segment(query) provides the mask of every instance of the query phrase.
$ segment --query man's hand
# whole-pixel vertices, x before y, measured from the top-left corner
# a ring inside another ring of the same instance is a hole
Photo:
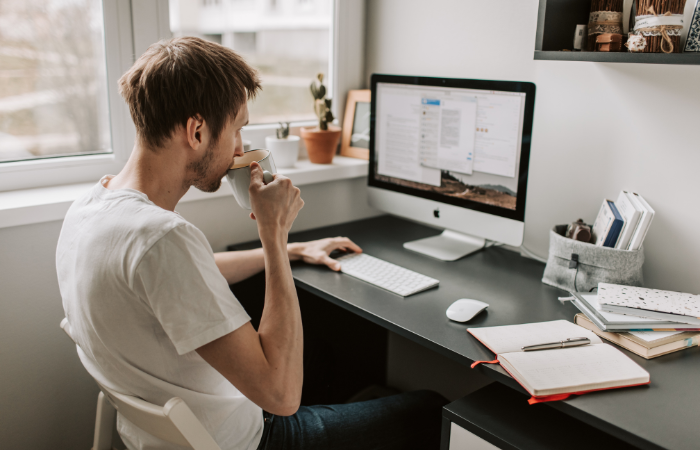
[[[288,251],[290,260],[300,260],[312,264],[324,264],[335,271],[339,271],[341,267],[339,262],[333,259],[328,255],[335,250],[350,251],[357,253],[361,253],[362,249],[356,244],[346,237],[336,237],[334,238],[328,238],[301,243],[293,243],[288,245]]]
[[[299,211],[303,207],[304,203],[300,196],[300,190],[291,184],[291,180],[279,174],[274,174],[274,180],[268,184],[264,184],[262,167],[254,161],[250,166],[251,174],[251,179],[249,190],[252,208],[251,218],[258,221],[258,228],[261,239],[265,238],[264,234],[270,233],[276,236],[280,233],[286,237]]]

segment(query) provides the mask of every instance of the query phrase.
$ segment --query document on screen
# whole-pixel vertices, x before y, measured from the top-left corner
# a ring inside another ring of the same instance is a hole
[[[378,117],[377,124],[382,124],[376,128],[375,136],[378,159],[378,174],[436,186],[440,186],[441,174],[439,169],[422,166],[420,160],[420,138],[422,97],[419,91],[403,89],[382,89],[379,94],[376,113]]]
[[[444,95],[439,98],[421,98],[420,127],[420,157],[422,166],[468,174],[473,172],[477,108],[477,101],[475,96],[449,95]]]
[[[475,155],[473,170],[512,178],[516,176],[515,172],[518,159],[518,147],[520,143],[520,130],[524,96],[495,94],[477,94],[478,104],[476,126]]]

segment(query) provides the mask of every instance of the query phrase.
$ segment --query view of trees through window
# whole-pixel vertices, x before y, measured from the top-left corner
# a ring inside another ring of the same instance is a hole
[[[249,104],[250,119],[253,124],[309,120],[315,119],[309,85],[320,71],[328,76],[332,5],[332,0],[170,0],[170,23],[174,36],[198,36],[221,44],[238,52],[260,72],[263,89],[258,98]]]
[[[111,143],[105,57],[104,21],[101,0],[0,0],[0,163],[61,156],[111,152]],[[170,0],[170,24],[174,36],[195,35],[217,42],[238,52],[260,72],[264,91],[249,105],[251,123],[269,123],[315,119],[309,85],[319,71],[328,74],[333,0]]]
[[[102,5],[100,0],[1,0],[0,5],[0,162],[5,162],[77,154],[110,152],[110,140]]]

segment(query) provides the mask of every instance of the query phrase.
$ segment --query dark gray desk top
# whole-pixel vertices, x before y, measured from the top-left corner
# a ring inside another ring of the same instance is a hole
[[[495,326],[564,319],[572,321],[577,311],[573,305],[560,303],[556,298],[567,293],[540,283],[545,265],[504,249],[491,247],[455,262],[443,262],[406,250],[402,246],[403,242],[439,234],[436,230],[404,220],[388,216],[296,233],[290,236],[290,242],[311,240],[332,236],[347,236],[361,246],[366,253],[441,280],[439,287],[405,298],[400,297],[346,275],[332,272],[323,267],[294,263],[293,273],[297,286],[465,365],[477,360],[492,360],[493,354],[465,332],[467,325],[449,321],[444,312],[451,303],[460,298],[472,298],[490,303],[489,308],[470,323],[469,327]],[[696,347],[651,360],[646,360],[623,350],[652,375],[650,386],[612,390],[584,395],[562,402],[548,403],[553,407],[606,432],[644,449],[691,449],[700,447],[700,428],[694,422],[700,414],[700,388],[695,385],[695,375],[700,373],[700,349]],[[499,365],[480,365],[477,369],[498,381],[525,392]]]

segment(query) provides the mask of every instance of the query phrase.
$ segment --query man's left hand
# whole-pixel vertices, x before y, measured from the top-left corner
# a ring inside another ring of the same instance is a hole
[[[356,244],[346,237],[335,237],[300,243],[292,243],[288,245],[288,252],[291,261],[300,260],[312,264],[324,264],[335,271],[340,271],[340,263],[329,256],[334,250],[349,251],[356,253],[361,253],[362,249]]]

